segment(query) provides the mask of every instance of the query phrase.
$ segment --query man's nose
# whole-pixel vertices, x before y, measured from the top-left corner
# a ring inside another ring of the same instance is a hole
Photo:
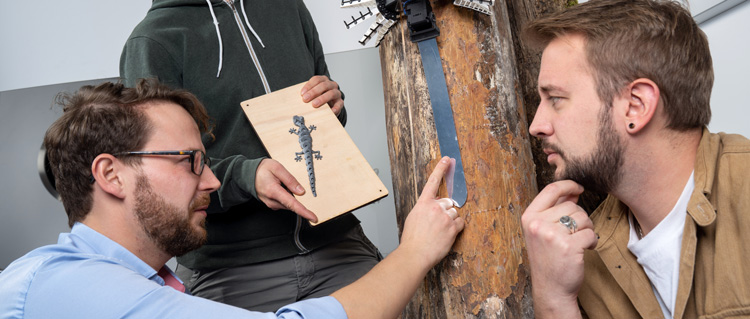
[[[543,138],[552,134],[552,126],[546,118],[545,108],[540,104],[537,108],[537,110],[533,120],[529,127],[530,134],[534,136],[539,138]]]
[[[206,166],[201,176],[201,181],[200,188],[207,191],[212,192],[216,190],[220,187],[221,183],[210,168],[210,167]]]

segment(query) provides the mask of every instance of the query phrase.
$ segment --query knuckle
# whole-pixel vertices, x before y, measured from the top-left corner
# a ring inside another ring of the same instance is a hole
[[[569,214],[570,217],[574,219],[580,224],[581,224],[585,223],[588,218],[588,216],[586,212],[581,208],[576,205],[578,207],[570,208],[575,211]]]
[[[588,236],[594,242],[598,242],[598,238],[595,231],[592,229],[587,228],[579,231],[582,232]]]
[[[558,240],[558,237],[556,233],[552,231],[541,231],[543,232],[539,232],[539,237],[545,242],[549,243],[553,243],[557,245],[562,246],[561,249],[565,249],[567,244],[563,241]]]
[[[430,210],[433,212],[438,213],[442,213],[442,208],[437,202],[432,205],[431,204]]]
[[[269,208],[275,211],[276,210],[280,209],[279,204],[277,202],[270,200],[269,200],[266,202],[264,201]]]
[[[551,183],[544,187],[543,191],[555,193],[559,192],[560,188],[560,185],[557,183]]]
[[[269,166],[270,171],[271,170],[274,170],[278,168],[279,164],[277,161],[273,160],[269,160],[267,161],[263,161],[268,163],[265,165]]]
[[[577,204],[574,203],[569,201],[566,201],[559,204],[557,206],[567,211],[576,210],[579,208]]]
[[[526,225],[526,229],[529,234],[536,237],[542,232],[543,224],[539,219],[532,219],[528,220],[524,223],[522,220],[522,224]]]
[[[433,174],[433,176],[431,176],[428,178],[428,182],[429,184],[434,185],[439,184],[441,179]]]
[[[529,225],[534,219],[533,212],[529,211],[531,210],[527,210],[522,214],[521,219],[522,225]]]

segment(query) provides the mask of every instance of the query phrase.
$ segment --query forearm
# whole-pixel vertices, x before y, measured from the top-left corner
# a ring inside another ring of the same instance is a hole
[[[396,318],[403,310],[416,291],[416,290],[431,267],[423,263],[424,259],[404,249],[398,248],[385,259],[379,263],[367,274],[353,283],[331,294],[343,305],[349,318],[355,319],[368,318]]]
[[[577,319],[582,317],[576,298],[571,299],[568,297],[550,294],[551,289],[546,288],[543,283],[534,282],[534,277],[532,273],[532,295],[534,306],[535,318],[543,319],[547,318],[554,319]]]
[[[343,306],[349,318],[359,319],[364,318],[396,318],[412,297],[429,270],[446,256],[454,242],[457,235],[464,227],[464,223],[452,206],[452,200],[444,198],[440,200],[436,197],[442,178],[448,170],[451,162],[448,157],[443,157],[431,174],[417,203],[405,220],[400,246],[364,276],[355,282],[332,294]]]
[[[255,188],[255,179],[257,168],[264,158],[253,159],[249,159],[241,155],[236,155],[221,159],[212,159],[212,164],[211,168],[214,173],[221,182],[221,186],[212,196],[212,202],[209,208],[209,213],[214,213],[223,212],[234,206],[244,203],[250,200],[257,199],[257,194]]]

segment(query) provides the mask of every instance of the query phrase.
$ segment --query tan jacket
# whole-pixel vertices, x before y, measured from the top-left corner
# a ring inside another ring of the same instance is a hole
[[[750,140],[738,135],[712,134],[705,129],[698,149],[695,167],[695,189],[689,201],[682,243],[679,272],[679,282],[674,311],[674,318],[750,318]],[[579,302],[585,317],[596,318],[662,318],[663,315],[646,274],[627,247],[629,236],[628,207],[610,195],[591,216],[600,239],[596,249],[585,253],[585,279],[579,294]]]

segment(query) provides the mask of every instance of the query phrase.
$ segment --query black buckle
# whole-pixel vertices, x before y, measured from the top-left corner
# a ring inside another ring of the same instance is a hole
[[[410,40],[413,42],[418,42],[429,39],[438,37],[440,34],[439,28],[436,26],[435,19],[429,0],[408,0],[403,3],[405,13],[407,17],[407,25],[410,30]]]

